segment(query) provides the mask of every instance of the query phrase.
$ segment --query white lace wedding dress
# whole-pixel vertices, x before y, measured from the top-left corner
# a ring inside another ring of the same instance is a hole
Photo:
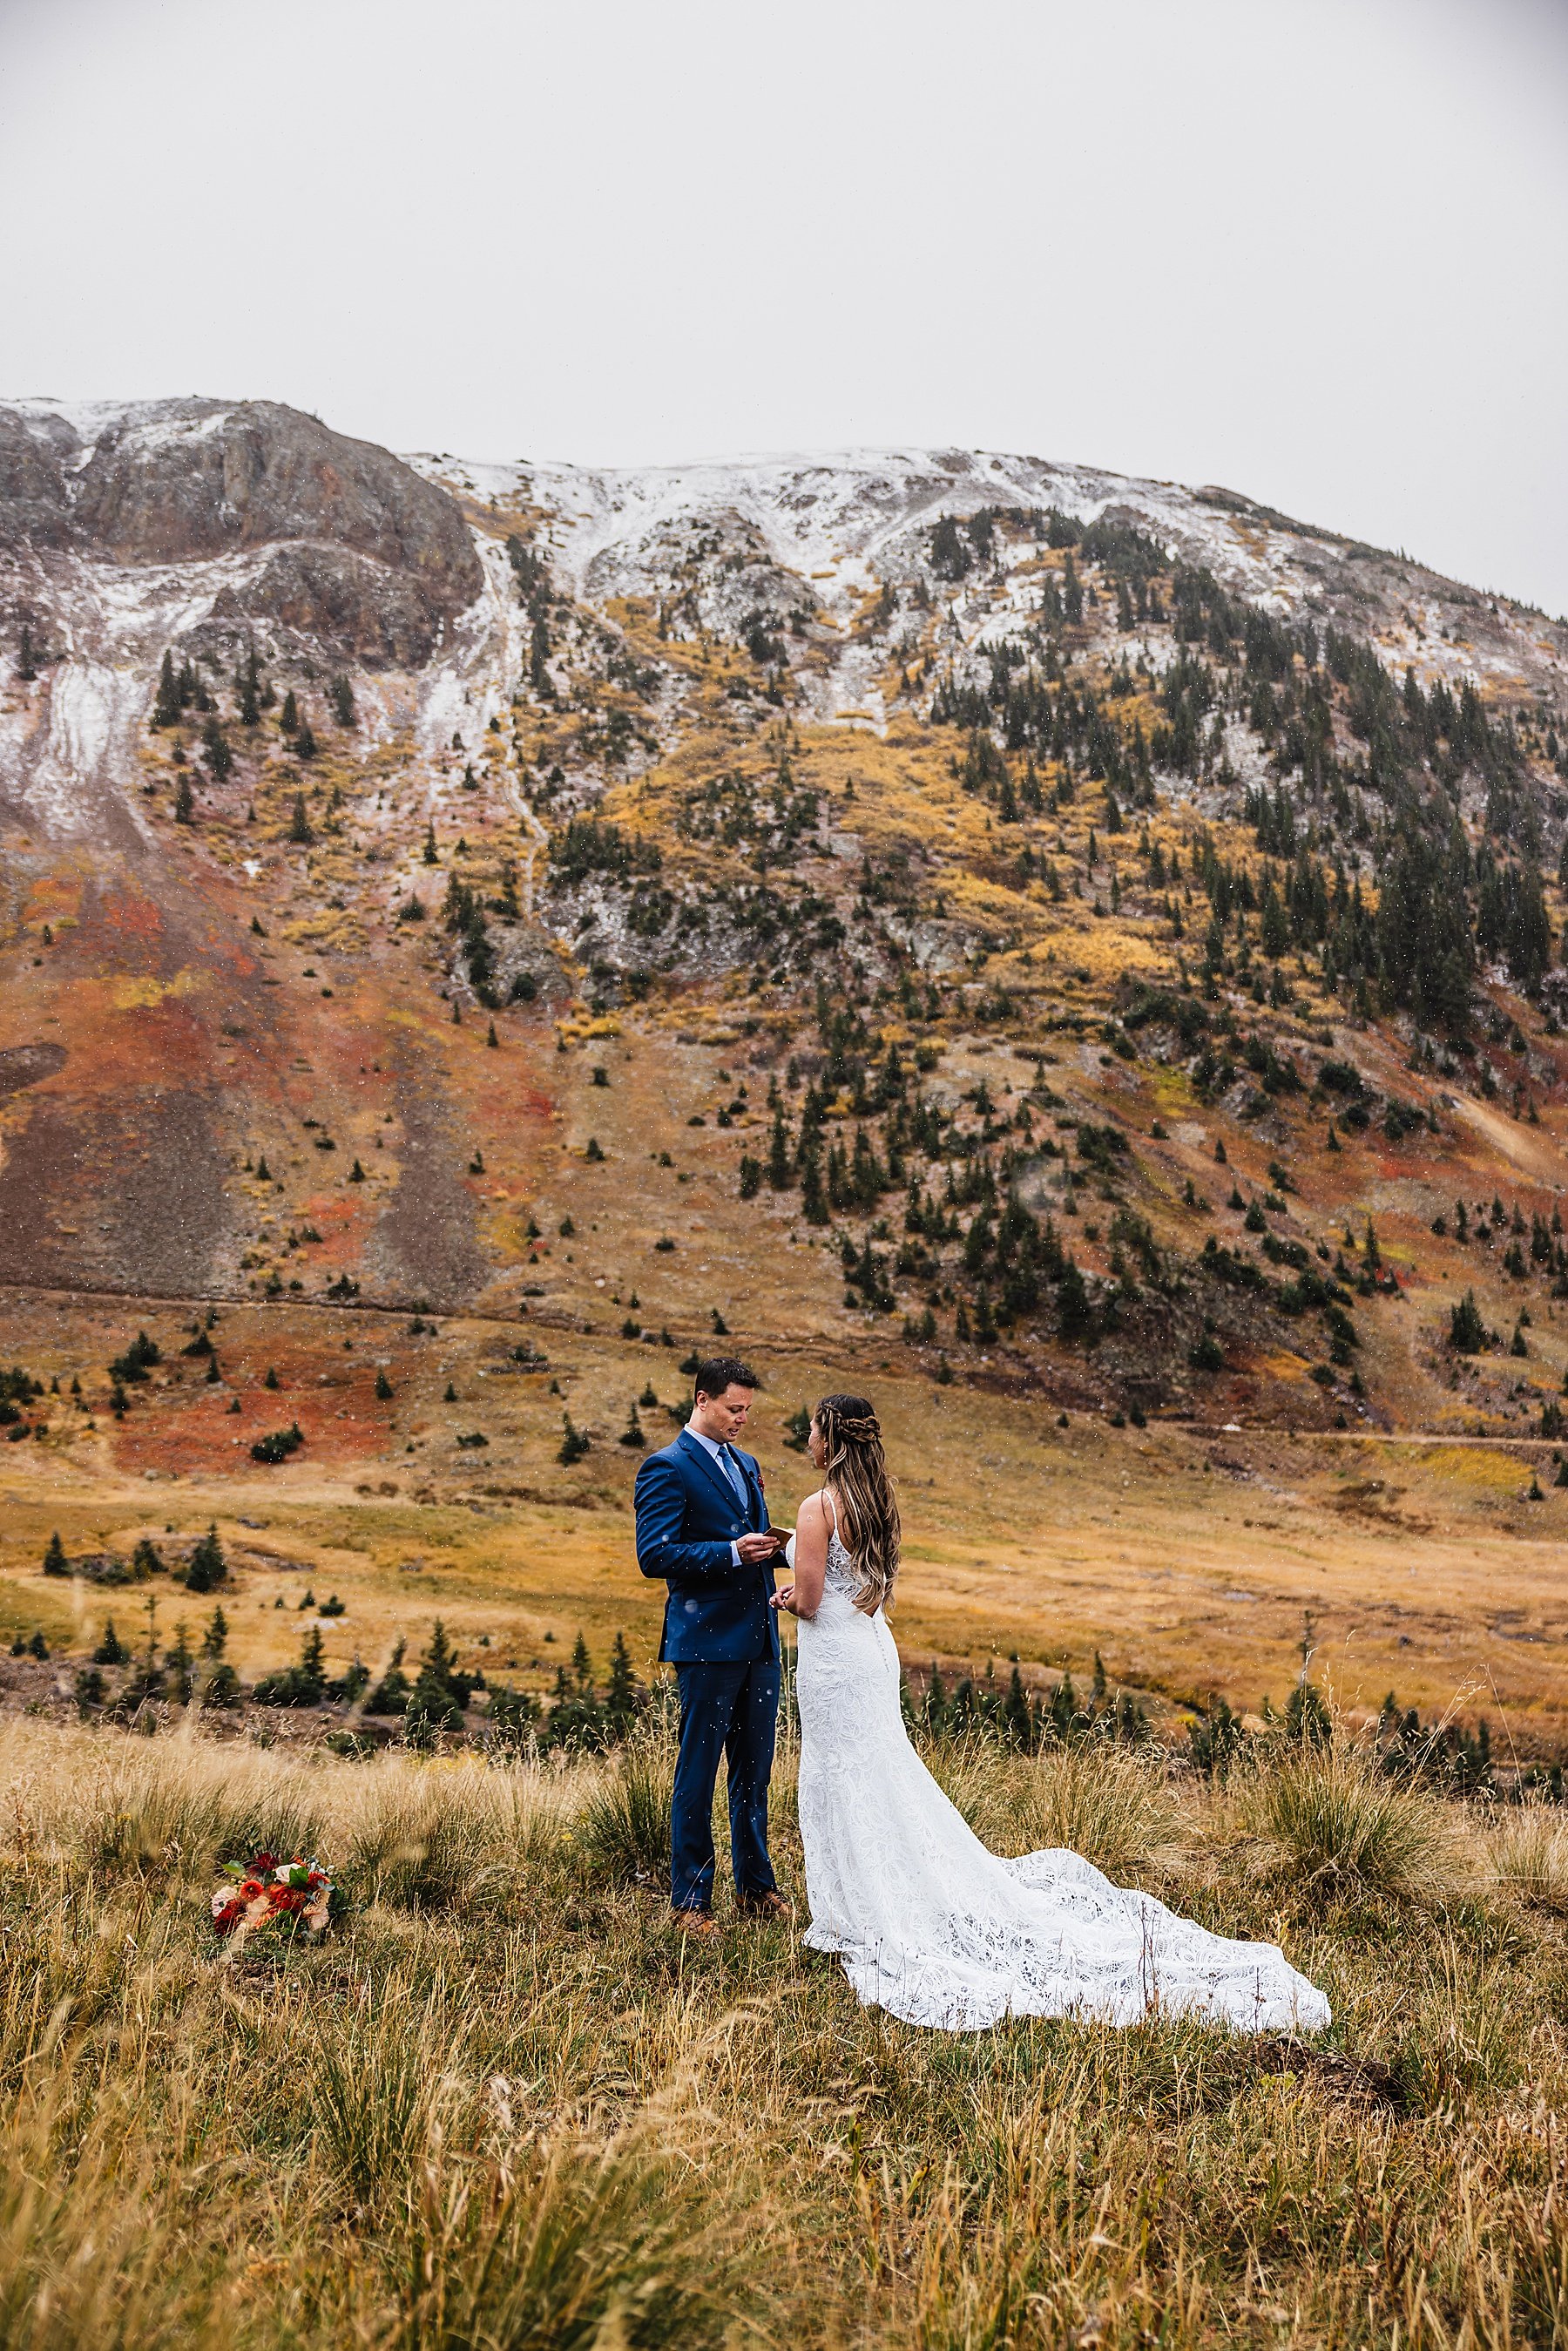
[[[1330,2021],[1329,2001],[1271,1945],[1226,1939],[1179,1917],[1148,1895],[1119,1887],[1071,1850],[1041,1851],[1015,1860],[995,1856],[979,1841],[920,1761],[901,1719],[898,1656],[884,1617],[856,1609],[852,1563],[836,1531],[830,1538],[824,1597],[815,1617],[800,1621],[796,1685],[802,1733],[798,1802],[811,1920],[803,1940],[811,1948],[839,1955],[858,1999],[912,2023],[957,2030],[981,2029],[1006,2016],[1080,2014],[1126,2025],[1153,2010],[1196,2014],[1246,2030],[1320,2028]]]

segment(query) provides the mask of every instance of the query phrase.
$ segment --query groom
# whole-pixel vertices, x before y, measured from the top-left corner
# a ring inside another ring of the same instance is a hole
[[[776,1890],[767,1850],[767,1798],[780,1687],[779,1642],[772,1565],[784,1540],[770,1529],[761,1475],[754,1458],[735,1447],[759,1383],[740,1360],[719,1356],[698,1366],[691,1419],[673,1443],[642,1461],[635,1489],[638,1559],[643,1575],[669,1583],[659,1657],[675,1665],[680,1697],[680,1742],[671,1814],[671,1904],[678,1925],[705,1939],[719,1933],[711,1910],[715,1863],[711,1811],[721,1750],[727,1755],[732,1855],[738,1908],[753,1916],[788,1917],[789,1907]]]

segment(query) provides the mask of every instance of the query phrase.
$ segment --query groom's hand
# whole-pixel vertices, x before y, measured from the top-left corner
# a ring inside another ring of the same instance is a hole
[[[780,1538],[772,1531],[764,1532],[750,1532],[738,1538],[738,1549],[742,1563],[759,1563],[775,1555],[780,1548]]]

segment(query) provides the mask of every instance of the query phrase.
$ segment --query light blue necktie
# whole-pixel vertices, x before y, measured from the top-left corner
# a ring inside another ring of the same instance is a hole
[[[742,1509],[749,1509],[749,1499],[739,1466],[726,1444],[720,1444],[719,1458],[724,1467]]]

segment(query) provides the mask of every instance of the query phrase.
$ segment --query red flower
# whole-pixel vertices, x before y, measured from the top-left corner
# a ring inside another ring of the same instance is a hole
[[[261,1897],[266,1889],[257,1877],[253,1876],[244,1881],[239,1889],[239,1896],[242,1902],[247,1903]]]

